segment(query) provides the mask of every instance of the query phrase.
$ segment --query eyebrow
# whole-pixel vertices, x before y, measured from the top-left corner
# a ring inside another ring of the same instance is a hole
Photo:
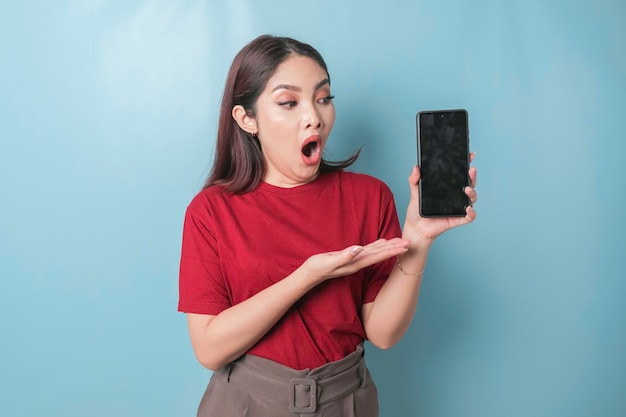
[[[299,87],[287,84],[280,84],[278,85],[272,89],[272,92],[276,91],[280,89],[285,89],[300,92],[303,90]],[[317,90],[323,86],[327,84],[331,84],[328,78],[325,79],[316,84],[314,89]]]

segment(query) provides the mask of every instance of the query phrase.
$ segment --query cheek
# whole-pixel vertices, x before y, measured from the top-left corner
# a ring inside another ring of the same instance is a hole
[[[294,114],[296,113],[287,112],[282,109],[278,108],[273,108],[275,109],[266,110],[261,121],[262,121],[265,126],[265,130],[271,130],[277,132],[288,130],[291,124],[293,124],[295,119]]]
[[[329,131],[333,128],[335,120],[336,115],[335,110],[333,106],[332,106],[329,108],[327,120],[326,125],[327,123],[327,128]]]
[[[257,115],[257,124],[261,135],[269,137],[273,137],[274,136],[281,131],[285,123],[280,116],[274,112],[265,111]]]

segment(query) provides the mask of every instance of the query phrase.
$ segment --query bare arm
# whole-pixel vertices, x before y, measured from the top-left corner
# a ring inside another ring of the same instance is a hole
[[[465,217],[451,218],[421,218],[419,209],[418,184],[420,176],[419,169],[415,167],[409,178],[409,185],[411,192],[411,196],[403,229],[403,238],[410,242],[407,252],[399,257],[404,272],[396,265],[374,301],[363,306],[362,313],[363,321],[366,334],[371,343],[380,348],[386,349],[397,343],[407,331],[415,313],[419,296],[422,280],[420,272],[424,270],[431,245],[435,238],[449,229],[472,222],[476,218],[476,214],[472,207],[467,208]],[[473,204],[478,199],[475,191],[476,181],[476,169],[471,167],[470,172],[471,185],[464,190]]]
[[[325,253],[312,256],[290,275],[243,302],[228,308],[216,316],[195,314],[187,314],[192,345],[196,356],[203,366],[215,370],[236,359],[245,353],[264,336],[298,299],[315,286],[328,279],[351,274],[361,269],[405,252],[408,241],[396,238],[389,240],[379,240],[363,247],[353,246],[340,251]]]

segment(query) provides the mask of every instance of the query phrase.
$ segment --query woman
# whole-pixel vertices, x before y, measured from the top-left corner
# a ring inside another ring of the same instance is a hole
[[[470,206],[464,218],[428,219],[419,217],[418,194],[419,169],[414,168],[409,178],[411,197],[404,226],[400,229],[392,194],[386,185],[371,176],[343,171],[357,158],[357,154],[345,161],[329,162],[321,157],[336,118],[327,67],[319,53],[309,45],[285,37],[261,36],[244,47],[234,59],[226,83],[219,122],[217,148],[213,168],[204,189],[189,204],[185,219],[181,260],[179,311],[186,312],[193,350],[202,365],[215,371],[199,407],[198,416],[291,416],[300,414],[334,416],[378,416],[377,392],[363,359],[363,340],[385,350],[398,342],[410,325],[416,306],[426,259],[433,240],[447,229],[473,221],[476,215]],[[472,167],[466,193],[474,203],[476,172]]]

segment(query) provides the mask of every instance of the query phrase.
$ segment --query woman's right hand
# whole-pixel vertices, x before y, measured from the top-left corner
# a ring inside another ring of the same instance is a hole
[[[380,239],[364,246],[353,245],[342,250],[318,254],[312,256],[307,259],[302,266],[305,270],[307,274],[318,279],[318,283],[328,279],[342,276],[349,275],[369,266],[376,264],[392,257],[397,256],[405,252],[410,242],[408,240],[399,238],[388,239]]]
[[[199,361],[208,369],[216,370],[244,354],[267,333],[295,302],[316,285],[328,279],[351,274],[359,270],[405,252],[410,241],[403,239],[395,238],[390,240],[381,239],[364,246],[351,246],[343,250],[318,254],[311,256],[289,276],[266,288],[248,299],[228,308],[217,315],[187,314],[192,345]]]

